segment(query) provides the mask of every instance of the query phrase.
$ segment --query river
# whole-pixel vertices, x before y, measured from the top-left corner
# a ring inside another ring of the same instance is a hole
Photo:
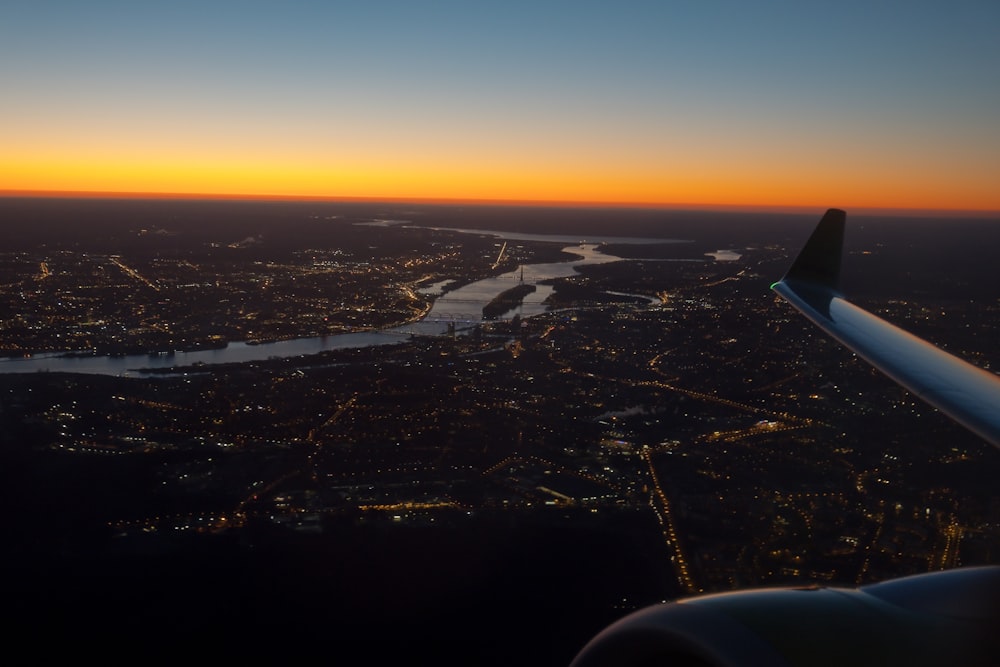
[[[180,366],[238,363],[316,354],[328,350],[400,343],[408,340],[410,335],[443,335],[453,322],[456,329],[469,328],[482,321],[482,308],[498,294],[521,280],[536,285],[536,291],[525,298],[521,306],[504,315],[511,318],[515,313],[527,317],[545,312],[548,307],[542,302],[552,293],[553,287],[537,283],[545,280],[574,275],[578,266],[622,261],[622,258],[600,252],[597,248],[601,243],[676,243],[680,240],[621,237],[589,237],[583,242],[567,236],[524,234],[467,229],[458,231],[480,234],[489,234],[508,240],[539,240],[570,243],[564,250],[577,256],[576,260],[525,265],[514,271],[472,283],[436,296],[432,308],[422,320],[377,331],[364,331],[253,344],[232,342],[220,349],[119,356],[92,355],[72,356],[59,352],[38,354],[31,357],[0,360],[0,373],[62,372],[137,377],[148,375],[143,369],[163,369]],[[442,288],[439,282],[423,293],[432,296]]]

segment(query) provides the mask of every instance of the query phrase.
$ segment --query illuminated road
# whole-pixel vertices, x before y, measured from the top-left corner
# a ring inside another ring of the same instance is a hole
[[[305,439],[306,443],[313,445],[313,449],[308,458],[308,466],[311,470],[311,476],[314,481],[318,480],[319,476],[315,463],[316,456],[320,451],[323,445],[317,439],[320,434],[339,420],[347,410],[349,410],[358,401],[358,395],[355,394],[341,405],[337,409],[333,414],[320,425],[310,430]]]
[[[250,494],[239,503],[229,517],[222,517],[214,527],[220,529],[240,525],[245,518],[247,505],[265,496],[287,480],[300,475],[305,471],[302,467],[285,473],[266,484],[260,483],[255,483]],[[338,407],[332,415],[321,424],[310,430],[305,439],[305,443],[313,445],[313,449],[307,457],[307,466],[311,471],[311,476],[314,481],[319,477],[315,467],[315,457],[322,445],[317,441],[319,434],[336,422],[348,409],[354,405],[358,398],[356,394]]]
[[[123,263],[119,257],[110,255],[109,260],[124,273],[128,276],[142,283],[151,288],[155,291],[159,292],[161,288],[143,276],[136,270]]]
[[[504,241],[502,246],[496,259],[492,265],[491,269],[496,269],[501,262],[508,243]]]
[[[783,420],[790,424],[780,424],[782,430],[787,430],[791,428],[799,428],[817,424],[813,419],[798,417],[786,412],[775,411],[740,403],[711,394],[707,394],[675,386],[663,381],[642,381],[635,383],[641,386],[651,386],[683,394],[689,397],[722,405],[754,414],[768,415],[778,420]]]
[[[690,568],[681,548],[676,524],[672,513],[670,501],[660,484],[652,459],[652,450],[644,447],[642,455],[647,464],[650,476],[653,482],[653,493],[650,498],[650,504],[657,516],[660,523],[667,547],[671,554],[671,559],[678,582],[687,593],[697,593],[702,592],[695,582],[691,574]]]
[[[958,566],[959,545],[964,533],[963,527],[957,522],[955,517],[951,516],[947,525],[941,532],[944,536],[944,544],[940,551],[933,554],[929,562],[929,570],[944,570],[953,568]]]

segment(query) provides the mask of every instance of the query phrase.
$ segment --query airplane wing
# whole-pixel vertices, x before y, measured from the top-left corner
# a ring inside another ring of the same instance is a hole
[[[1000,665],[1000,566],[982,566],[919,574],[853,588],[766,588],[691,597],[635,611],[603,630],[579,652],[570,667],[760,667],[877,666]],[[963,361],[848,302],[838,291],[846,213],[830,208],[783,279],[771,288],[817,325],[901,385],[995,445],[1000,447],[1000,378]]]
[[[970,364],[893,325],[846,300],[839,292],[839,279],[846,213],[837,209],[829,209],[785,276],[772,286],[773,290],[823,330],[900,385],[994,445],[1000,448],[1000,377]]]

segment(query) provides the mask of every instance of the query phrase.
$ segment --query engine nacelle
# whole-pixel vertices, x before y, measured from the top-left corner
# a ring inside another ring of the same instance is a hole
[[[576,657],[570,667],[719,667],[880,666],[1000,665],[1000,567],[990,566],[950,570],[900,578],[856,588],[773,588],[700,596],[641,609],[616,622],[592,639]]]

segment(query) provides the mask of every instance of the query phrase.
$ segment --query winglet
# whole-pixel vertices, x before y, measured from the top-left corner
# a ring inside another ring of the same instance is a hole
[[[837,209],[829,209],[783,279],[771,286],[773,290],[820,328],[906,389],[996,446],[1000,448],[1000,376],[970,364],[897,327],[848,301],[838,290],[846,213]]]
[[[839,287],[841,260],[846,214],[843,210],[831,208],[825,214],[783,279],[785,281],[792,281],[812,284],[837,291]]]

